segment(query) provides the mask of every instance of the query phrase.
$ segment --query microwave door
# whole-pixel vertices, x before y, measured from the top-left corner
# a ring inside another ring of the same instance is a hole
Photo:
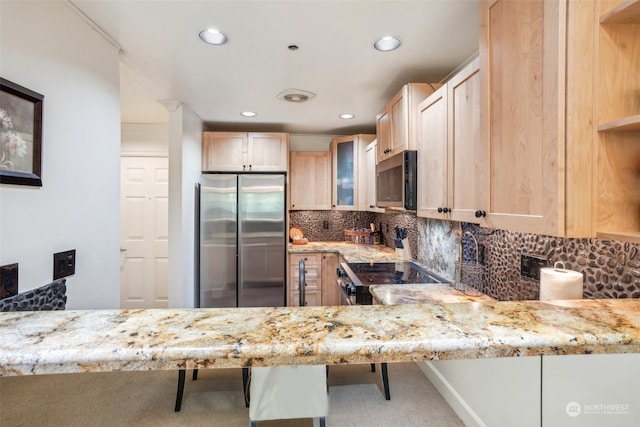
[[[417,151],[413,150],[407,150],[379,163],[376,167],[376,204],[380,207],[403,210],[416,210],[417,204]]]
[[[382,207],[392,207],[403,208],[403,179],[403,158],[402,153],[394,156],[379,163],[376,168],[376,190],[377,196],[376,205]]]

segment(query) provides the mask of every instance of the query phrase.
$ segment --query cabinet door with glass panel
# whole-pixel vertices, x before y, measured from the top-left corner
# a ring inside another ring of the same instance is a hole
[[[363,134],[334,138],[331,143],[332,161],[333,165],[332,174],[332,209],[339,210],[357,210],[358,202],[360,196],[357,191],[359,187],[358,178],[361,165],[359,160],[362,156],[364,147],[375,139],[375,135]]]

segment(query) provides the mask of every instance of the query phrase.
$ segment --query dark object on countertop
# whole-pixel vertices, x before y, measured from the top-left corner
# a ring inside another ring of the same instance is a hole
[[[395,237],[394,241],[396,248],[401,249],[405,248],[404,247],[402,240],[406,238],[407,236],[406,230],[407,229],[396,226],[394,228],[395,233]]]

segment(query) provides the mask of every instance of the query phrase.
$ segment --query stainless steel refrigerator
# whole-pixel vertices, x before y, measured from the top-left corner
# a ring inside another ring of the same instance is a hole
[[[264,307],[285,305],[285,271],[287,235],[285,227],[285,190],[286,180],[284,174],[215,174],[202,174],[200,183],[196,185],[197,244],[196,249],[196,307]]]

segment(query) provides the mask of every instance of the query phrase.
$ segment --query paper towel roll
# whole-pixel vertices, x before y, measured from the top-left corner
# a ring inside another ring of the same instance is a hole
[[[557,262],[554,267],[544,268],[540,269],[540,300],[578,299],[583,299],[583,275],[579,272],[562,268],[558,268],[558,264],[564,266],[561,262]]]

